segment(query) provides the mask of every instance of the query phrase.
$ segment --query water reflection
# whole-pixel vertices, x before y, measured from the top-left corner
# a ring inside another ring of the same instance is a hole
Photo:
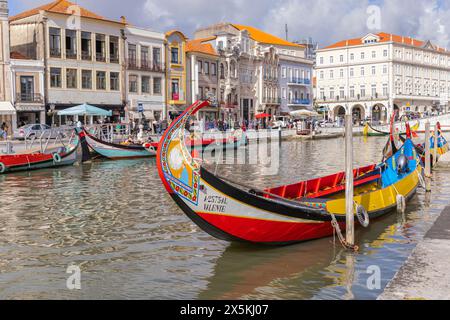
[[[356,238],[361,249],[358,255],[350,255],[330,238],[282,248],[266,248],[226,243],[210,237],[191,223],[172,201],[161,185],[154,160],[140,160],[95,162],[79,166],[14,174],[0,177],[1,196],[0,201],[0,298],[47,298],[162,299],[250,299],[375,299],[382,290],[370,290],[366,287],[367,267],[378,264],[382,271],[382,287],[390,280],[443,207],[450,202],[450,186],[445,178],[449,171],[439,170],[433,179],[433,193],[425,194],[421,189],[408,205],[405,216],[394,213],[372,222],[369,229],[356,229]],[[284,184],[333,173],[344,167],[343,139],[282,143],[279,172],[275,175],[260,175],[264,172],[259,165],[225,164],[217,166],[217,174],[260,188]],[[370,138],[366,142],[361,138],[355,140],[355,157],[359,167],[380,160],[380,150],[385,142],[385,138]],[[82,291],[70,291],[66,289],[66,267],[73,263],[82,266]],[[226,157],[235,157],[227,152]]]

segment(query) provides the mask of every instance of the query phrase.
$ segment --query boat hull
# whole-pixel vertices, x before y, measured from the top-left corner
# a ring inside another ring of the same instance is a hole
[[[106,142],[96,138],[84,131],[86,136],[87,143],[92,150],[104,157],[115,160],[122,159],[145,158],[152,157],[156,156],[156,149],[148,149],[143,146],[129,146]]]
[[[284,245],[326,237],[333,234],[332,220],[334,216],[343,229],[346,219],[345,176],[343,172],[330,176],[262,191],[255,190],[241,185],[237,187],[214,175],[197,163],[185,146],[182,131],[189,116],[206,104],[198,102],[191,107],[171,125],[162,138],[158,147],[157,162],[159,175],[167,191],[186,215],[204,231],[221,240],[246,242],[267,245]],[[401,195],[408,199],[413,196],[419,184],[419,176],[423,173],[419,158],[412,142],[409,138],[396,153],[381,164],[355,169],[354,202],[366,210],[370,219],[378,217],[391,211],[397,206],[397,195]],[[401,172],[397,170],[397,161],[401,155],[409,159]],[[321,185],[324,180],[327,185]]]
[[[66,153],[62,153],[55,157],[54,154],[46,154],[38,153],[32,154],[12,155],[0,156],[0,174],[4,174],[23,171],[28,171],[49,168],[53,168],[72,165],[78,160],[78,152],[80,143],[78,143]]]

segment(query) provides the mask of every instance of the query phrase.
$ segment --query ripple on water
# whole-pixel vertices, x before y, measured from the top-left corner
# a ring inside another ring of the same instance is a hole
[[[190,222],[173,202],[161,186],[154,160],[132,160],[97,162],[80,166],[0,176],[1,193],[0,204],[2,223],[0,227],[0,298],[14,299],[44,298],[159,299],[323,299],[375,299],[382,290],[367,290],[367,268],[372,265],[382,266],[382,288],[389,281],[443,208],[450,202],[450,186],[446,178],[448,172],[440,169],[434,177],[432,195],[421,191],[412,199],[404,216],[393,213],[372,223],[369,229],[357,229],[356,236],[362,251],[356,256],[348,255],[329,238],[282,248],[264,248],[239,244],[231,244],[213,239]],[[333,173],[344,167],[343,139],[283,143],[280,159],[280,170],[273,176],[260,175],[265,171],[261,166],[224,164],[217,167],[218,174],[261,188],[289,183]],[[363,166],[380,160],[380,151],[385,142],[385,138],[372,138],[367,141],[357,138],[355,142],[356,165]],[[80,265],[82,272],[82,290],[74,292],[66,289],[66,269],[71,263]]]

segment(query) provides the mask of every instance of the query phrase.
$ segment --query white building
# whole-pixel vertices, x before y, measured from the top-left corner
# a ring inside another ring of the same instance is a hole
[[[16,121],[16,112],[11,102],[11,89],[10,56],[9,28],[8,19],[8,2],[4,0],[0,1],[0,126],[4,123],[9,127],[8,134],[10,134],[15,127]]]
[[[167,112],[165,104],[165,59],[164,48],[165,34],[151,30],[128,26],[125,28],[126,45],[126,78],[127,108],[131,119],[139,119],[144,118],[150,121],[164,119]]]
[[[222,60],[219,67],[220,82],[221,90],[220,97],[223,108],[233,114],[234,120],[242,119],[253,120],[257,114],[266,113],[272,116],[291,111],[301,107],[309,108],[312,103],[305,98],[313,95],[310,82],[288,86],[288,75],[285,73],[284,82],[280,81],[280,65],[288,67],[286,61],[290,61],[299,71],[306,61],[307,68],[312,69],[312,62],[307,63],[305,46],[290,42],[250,26],[227,23],[220,23],[195,31],[195,39],[209,38],[221,56]],[[282,92],[286,93],[282,100]],[[299,100],[302,95],[305,100]],[[292,73],[291,80],[295,77]]]
[[[329,108],[329,117],[335,120],[341,117],[347,112],[351,112],[357,120],[369,119],[376,121],[387,122],[390,115],[397,109],[400,116],[408,111],[419,112],[430,112],[434,110],[442,110],[447,108],[447,97],[450,91],[450,52],[431,43],[405,37],[385,33],[369,34],[361,38],[344,40],[322,49],[318,50],[316,61],[316,75],[317,79],[316,98],[318,105]]]
[[[113,111],[113,115],[116,119],[124,116],[124,96],[122,73],[124,50],[123,32],[125,27],[125,22],[109,20],[66,0],[58,0],[37,8],[26,11],[10,18],[11,51],[15,51],[31,59],[44,61],[46,78],[44,83],[45,101],[49,123],[57,119],[47,111],[60,110],[84,103],[92,104],[98,107]]]
[[[44,74],[45,68],[43,60],[32,60],[15,52],[11,52],[11,57],[12,101],[17,113],[17,125],[24,124],[45,123],[45,111],[44,86],[45,78]]]

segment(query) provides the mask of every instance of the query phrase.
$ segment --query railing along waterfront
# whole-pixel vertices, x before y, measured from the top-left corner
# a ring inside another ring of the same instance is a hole
[[[28,103],[41,103],[43,102],[43,98],[41,94],[33,93],[17,93],[16,96],[16,101],[19,103],[25,102]]]

